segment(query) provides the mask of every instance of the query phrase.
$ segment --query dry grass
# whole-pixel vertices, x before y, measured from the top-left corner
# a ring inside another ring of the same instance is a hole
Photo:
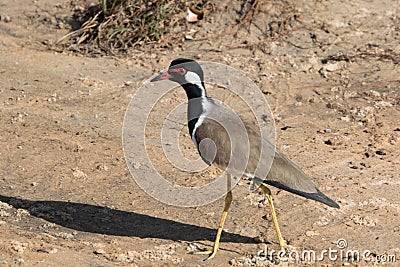
[[[74,20],[82,22],[80,28],[62,37],[58,42],[60,44],[69,50],[81,52],[106,54],[124,51],[131,47],[144,47],[150,45],[162,45],[166,46],[183,38],[183,31],[187,28],[185,19],[186,15],[187,4],[202,9],[212,9],[212,5],[209,0],[201,0],[196,3],[188,3],[188,1],[178,0],[101,0],[98,4],[87,5],[83,8],[79,8],[75,10]],[[82,1],[77,2],[83,5]]]

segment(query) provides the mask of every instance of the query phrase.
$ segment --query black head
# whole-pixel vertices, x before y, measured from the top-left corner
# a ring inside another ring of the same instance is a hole
[[[162,73],[151,80],[153,82],[163,80],[170,80],[179,83],[185,90],[188,96],[188,98],[192,98],[196,97],[205,96],[204,77],[203,71],[201,67],[195,60],[182,58],[179,58],[172,61],[167,72]]]
[[[180,83],[181,84],[193,82],[197,82],[199,79],[202,83],[204,80],[204,76],[203,71],[201,67],[195,60],[182,58],[180,58],[173,60],[170,65],[168,72],[173,76],[175,81]],[[199,77],[192,77],[196,75]]]

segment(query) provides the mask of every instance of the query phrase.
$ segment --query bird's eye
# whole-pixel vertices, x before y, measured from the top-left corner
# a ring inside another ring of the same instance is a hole
[[[182,76],[186,75],[187,71],[185,68],[176,68],[174,69],[170,69],[170,72],[173,72],[178,74]]]

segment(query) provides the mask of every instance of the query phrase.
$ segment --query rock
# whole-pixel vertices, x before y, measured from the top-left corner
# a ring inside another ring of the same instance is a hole
[[[185,34],[185,40],[192,40],[195,38],[192,36],[187,34],[186,36]]]
[[[0,15],[0,21],[6,22],[7,23],[11,22],[11,17],[6,15]]]
[[[83,171],[77,168],[76,167],[73,171],[73,173],[72,173],[74,177],[79,178],[86,178],[87,176]]]
[[[336,63],[329,63],[325,65],[325,67],[326,71],[331,72],[335,71],[339,69],[339,65]]]
[[[343,108],[343,105],[340,103],[334,102],[330,102],[328,103],[327,104],[327,108],[332,109],[339,109]]]
[[[341,117],[341,120],[346,122],[350,122],[350,120],[351,120],[349,116],[346,115],[346,116]]]
[[[8,210],[13,208],[14,207],[8,204],[9,203],[1,202],[0,200],[0,210]]]
[[[108,166],[107,166],[104,164],[98,164],[96,167],[97,170],[102,170],[107,171],[108,170]]]
[[[20,254],[22,254],[26,248],[27,244],[28,243],[22,243],[18,241],[12,241],[11,244],[11,249]]]
[[[378,92],[374,90],[370,90],[369,93],[369,95],[374,97],[379,98],[381,97],[381,93]]]
[[[360,117],[365,117],[369,115],[371,115],[373,116],[375,111],[374,107],[367,106],[365,107],[353,108],[351,111],[351,112]]]
[[[233,266],[237,266],[238,264],[237,260],[235,259],[237,258],[232,258],[234,259],[229,260],[229,264]]]
[[[320,234],[316,232],[311,230],[307,230],[309,231],[306,231],[305,235],[308,237],[316,236]]]
[[[321,76],[325,78],[328,78],[328,73],[325,68],[322,68],[318,71]]]
[[[106,254],[105,250],[101,249],[97,249],[92,252],[97,255],[101,255]]]
[[[70,239],[74,237],[72,234],[64,232],[59,232],[61,233],[58,233],[54,236],[65,239]]]
[[[8,217],[12,215],[8,212],[4,210],[0,210],[0,217]]]
[[[339,137],[335,136],[334,137],[329,139],[324,142],[326,145],[337,146],[341,144],[342,142]]]
[[[348,90],[344,92],[343,95],[343,99],[347,99],[354,98],[358,96],[358,93],[355,91],[350,91]]]
[[[36,252],[40,252],[50,254],[54,254],[58,252],[58,249],[54,248],[40,248],[36,250],[38,251]]]
[[[113,256],[113,260],[120,262],[127,262],[128,260],[128,256],[124,254],[120,253],[121,254],[114,254]]]
[[[375,107],[380,108],[392,107],[393,105],[389,102],[385,101],[381,100],[383,101],[378,101],[374,103]]]
[[[21,209],[17,209],[16,214],[17,218],[20,218],[24,216],[30,216],[30,212],[27,210],[23,209],[19,208]]]
[[[354,169],[358,169],[358,166],[355,165],[351,162],[349,162],[349,168]]]
[[[198,244],[194,243],[189,243],[186,249],[186,250],[190,252],[201,251],[202,249]]]

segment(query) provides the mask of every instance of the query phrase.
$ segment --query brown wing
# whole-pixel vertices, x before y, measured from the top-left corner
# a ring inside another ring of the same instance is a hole
[[[261,140],[259,132],[256,128],[249,124],[245,125],[250,142],[249,144],[245,142],[247,135],[240,131],[230,131],[231,138],[244,141],[232,144],[227,131],[220,123],[206,118],[203,122],[197,129],[195,133],[196,142],[200,143],[207,138],[214,141],[216,151],[211,153],[207,150],[212,146],[199,146],[199,152],[205,161],[210,158],[210,154],[215,155],[212,162],[222,169],[226,169],[228,165],[232,151],[232,159],[234,167],[238,166],[238,171],[245,164],[245,172],[262,179],[265,178],[265,183],[301,196],[318,201],[330,206],[338,208],[339,206],[333,201],[320,192],[310,178],[292,161],[281,152],[273,146],[269,140]],[[264,151],[261,154],[261,145]]]
[[[196,142],[201,145],[198,146],[200,155],[207,163],[215,163],[219,168],[224,169],[227,167],[230,159],[231,151],[231,144],[229,136],[225,128],[214,120],[210,120],[205,118],[202,124],[195,130],[195,136]],[[214,154],[206,150],[212,146],[202,146],[201,143],[207,139],[211,139],[214,143],[216,148],[214,160],[210,162],[210,154]]]
[[[271,181],[275,181],[280,183],[285,186],[293,189],[307,193],[317,193],[317,189],[315,185],[312,181],[296,164],[276,148],[274,159],[270,170],[266,179]]]

